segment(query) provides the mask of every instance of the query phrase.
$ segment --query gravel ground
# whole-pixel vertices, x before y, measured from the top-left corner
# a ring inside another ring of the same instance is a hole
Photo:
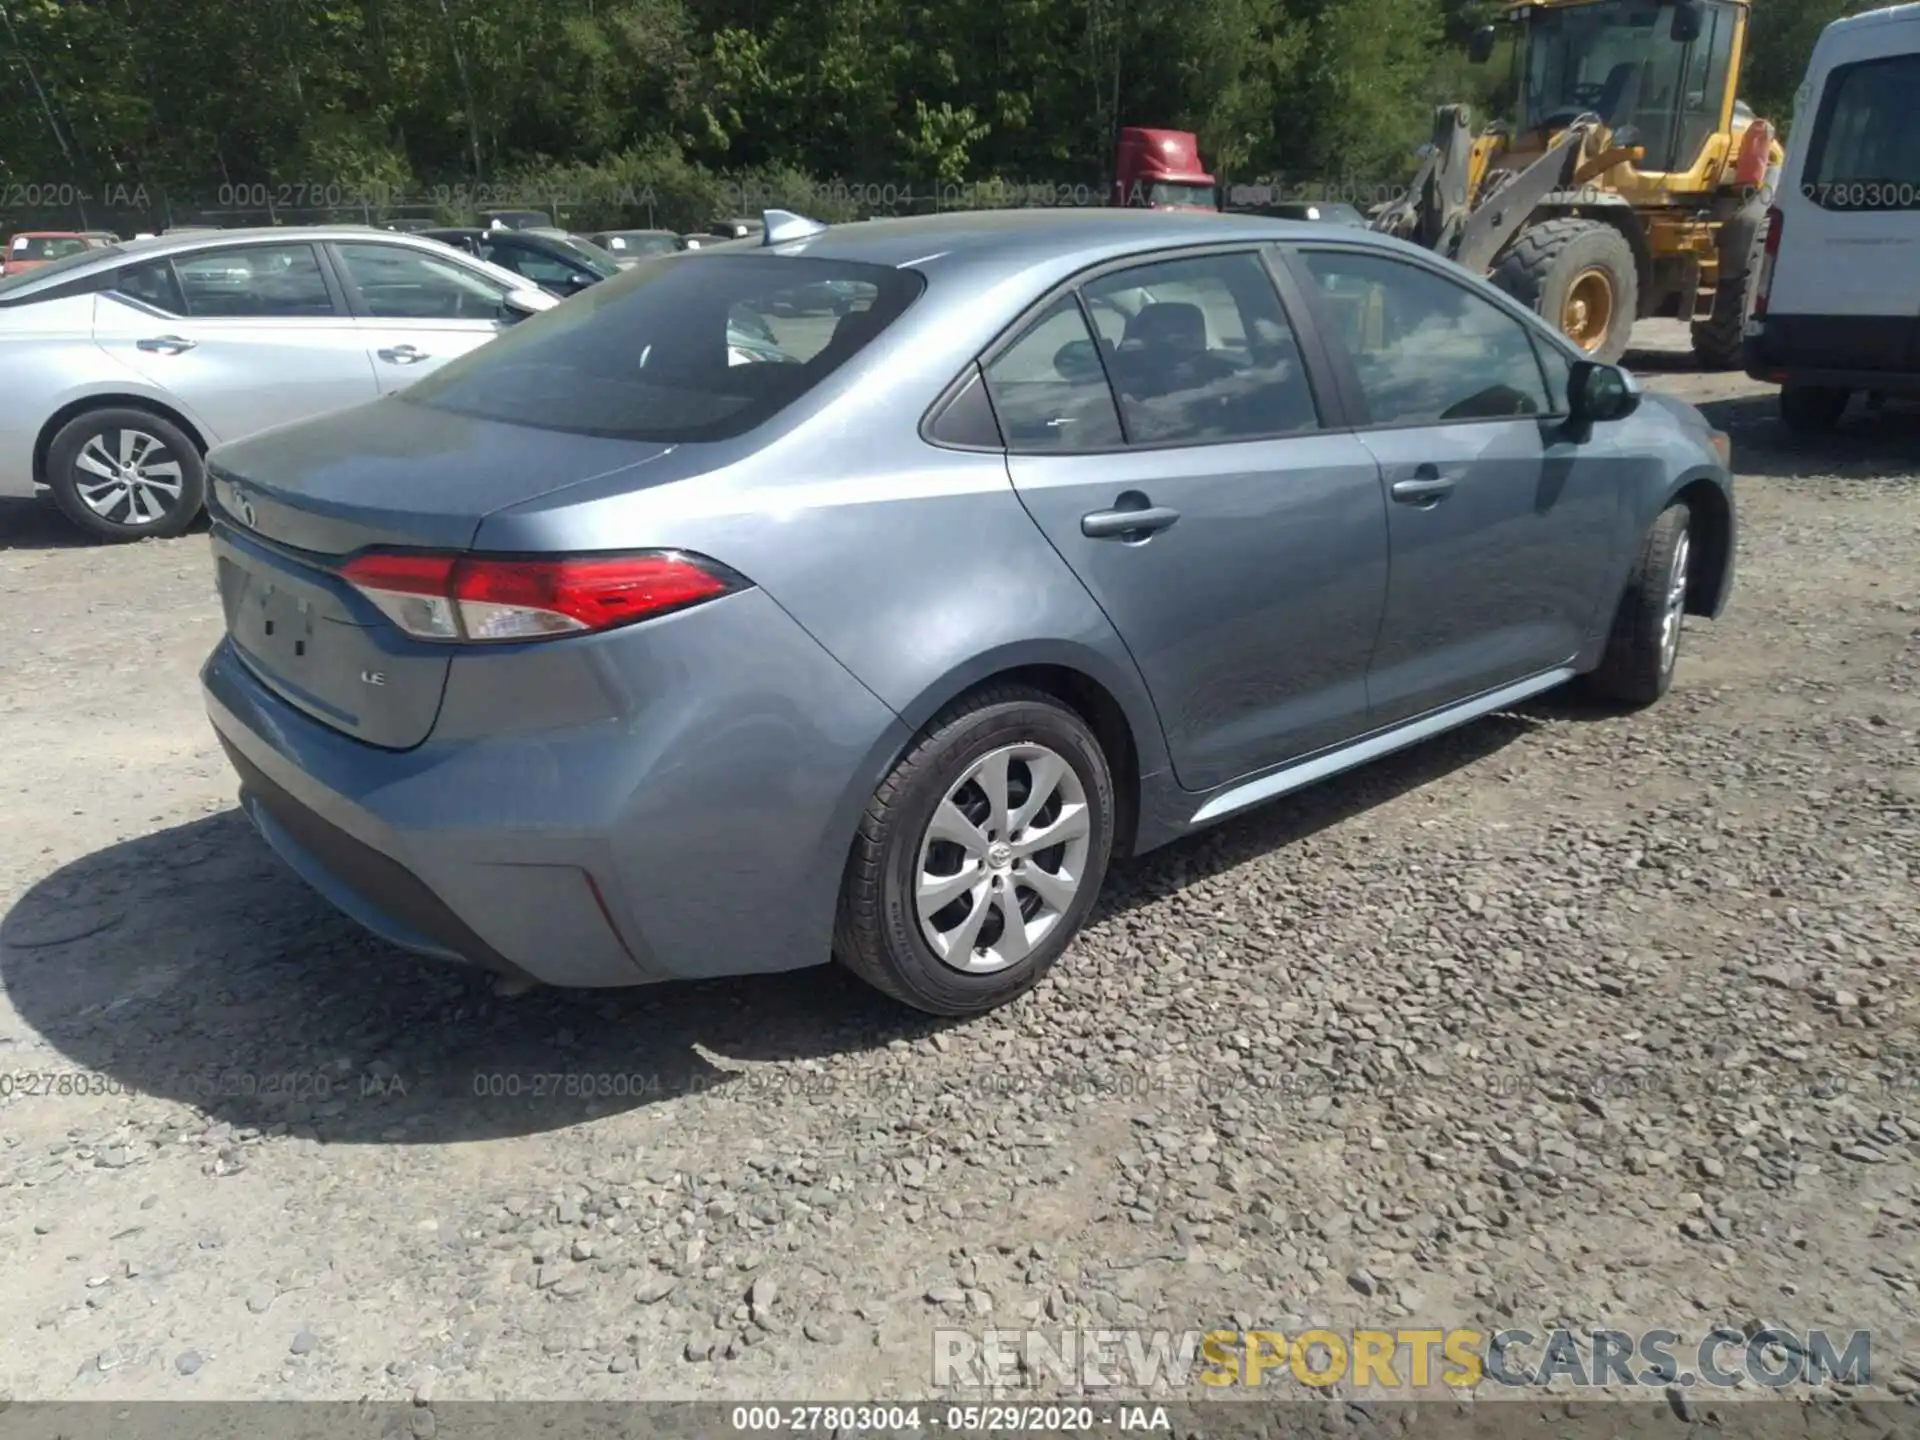
[[[1654,384],[1698,399],[1735,438],[1744,508],[1740,582],[1727,617],[1690,628],[1674,693],[1643,716],[1596,716],[1550,696],[1118,869],[1091,926],[1045,986],[998,1016],[949,1026],[908,1017],[829,967],[773,979],[606,994],[496,995],[484,978],[420,964],[369,939],[311,895],[248,831],[200,708],[193,673],[219,630],[203,537],[97,550],[29,504],[0,509],[0,985],[0,1072],[55,1077],[0,1101],[0,1389],[21,1398],[926,1397],[935,1326],[1576,1325],[1872,1329],[1876,1388],[1917,1389],[1895,1365],[1920,1351],[1920,1080],[1915,1025],[1920,845],[1920,422],[1875,416],[1817,448],[1786,441],[1759,386],[1689,373],[1666,326],[1635,359]]]

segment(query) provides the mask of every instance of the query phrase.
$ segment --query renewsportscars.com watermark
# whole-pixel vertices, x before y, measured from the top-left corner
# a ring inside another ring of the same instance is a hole
[[[1220,1395],[1236,1388],[1296,1385],[1325,1390],[1473,1390],[1486,1384],[1511,1389],[1697,1386],[1777,1390],[1796,1385],[1871,1384],[1871,1335],[1866,1331],[1714,1330],[1695,1344],[1668,1330],[1558,1329],[1543,1331],[1418,1328],[1270,1330],[990,1329],[978,1332],[940,1327],[932,1332],[932,1384],[941,1391],[1016,1389],[1050,1382],[1079,1389],[1179,1395],[1197,1386]]]

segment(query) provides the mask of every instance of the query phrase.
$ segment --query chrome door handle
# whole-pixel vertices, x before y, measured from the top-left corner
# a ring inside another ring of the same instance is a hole
[[[194,348],[198,342],[174,335],[163,336],[139,339],[135,344],[141,352],[164,354],[178,354]]]
[[[428,353],[421,351],[408,343],[396,347],[379,349],[377,353],[380,359],[397,364],[412,364],[430,357]]]
[[[1179,519],[1179,511],[1164,507],[1147,507],[1136,509],[1115,509],[1090,513],[1082,517],[1080,527],[1083,535],[1089,538],[1113,538],[1130,539],[1143,538],[1171,526]]]
[[[1430,508],[1451,494],[1455,487],[1454,481],[1436,476],[1398,481],[1392,485],[1390,493],[1394,502]]]

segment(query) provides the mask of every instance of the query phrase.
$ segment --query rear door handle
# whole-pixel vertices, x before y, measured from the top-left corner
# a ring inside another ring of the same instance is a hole
[[[141,352],[164,354],[178,354],[194,348],[198,342],[186,338],[173,335],[164,335],[159,337],[144,338],[137,341],[136,346]]]
[[[1391,495],[1394,502],[1429,508],[1451,495],[1456,483],[1424,467],[1423,471],[1415,478],[1395,482],[1391,487]]]
[[[403,364],[412,364],[430,357],[428,353],[421,351],[408,343],[396,347],[384,348],[377,351],[379,358],[390,363]]]
[[[1080,527],[1083,535],[1089,538],[1143,538],[1171,526],[1179,519],[1179,512],[1166,507],[1145,507],[1136,509],[1119,508],[1086,514],[1082,518]]]

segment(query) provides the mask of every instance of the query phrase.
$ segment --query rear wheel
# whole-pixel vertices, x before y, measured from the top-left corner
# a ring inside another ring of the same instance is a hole
[[[1544,221],[1520,233],[1493,270],[1493,283],[1552,322],[1591,358],[1608,363],[1617,362],[1627,349],[1638,308],[1638,275],[1631,245],[1617,229],[1603,222],[1565,217]]]
[[[56,504],[73,523],[99,539],[118,541],[178,535],[186,530],[200,511],[204,498],[204,465],[197,445],[173,423],[150,411],[130,408],[107,408],[85,412],[68,423],[54,437],[48,449],[46,479]]]
[[[1690,579],[1690,508],[1678,502],[1664,510],[1647,532],[1618,608],[1602,663],[1586,678],[1586,689],[1598,699],[1637,707],[1649,705],[1662,698],[1670,686],[1678,658]]]
[[[1709,370],[1736,370],[1744,368],[1744,328],[1752,297],[1753,288],[1763,263],[1767,227],[1763,224],[1756,230],[1746,255],[1738,258],[1741,268],[1736,274],[1732,269],[1733,257],[1721,254],[1722,274],[1716,291],[1712,316],[1708,319],[1694,322],[1691,331],[1693,351],[1699,366]]]
[[[1780,394],[1780,409],[1783,422],[1790,431],[1801,434],[1827,434],[1835,429],[1849,402],[1850,394],[1845,390],[1827,387],[1801,385],[1790,382],[1782,387]]]
[[[863,818],[843,882],[836,928],[835,954],[856,974],[894,998],[930,1014],[974,1015],[1004,1004],[1034,986],[1067,947],[1097,897],[1109,859],[1114,808],[1111,774],[1098,742],[1082,718],[1050,696],[1023,686],[998,685],[961,700],[931,722],[879,789]]]

